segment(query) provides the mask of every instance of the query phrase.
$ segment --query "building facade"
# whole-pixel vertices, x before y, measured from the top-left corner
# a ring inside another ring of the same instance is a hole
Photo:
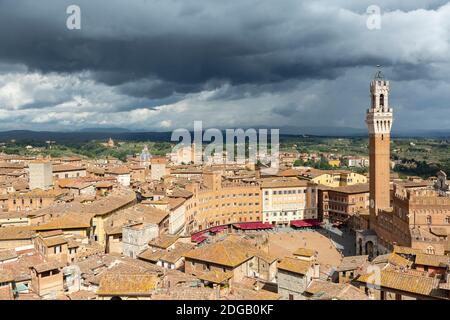
[[[223,178],[221,171],[212,171],[203,173],[203,183],[196,182],[187,186],[187,190],[192,192],[193,196],[186,201],[186,230],[190,233],[201,230],[207,229],[214,226],[243,222],[249,222],[262,221],[262,210],[261,203],[260,186],[258,180],[251,180],[229,181]]]
[[[52,167],[52,163],[43,161],[37,161],[35,162],[30,162],[28,166],[29,176],[29,188],[32,190],[37,188],[45,190],[51,188],[53,185]]]
[[[261,182],[263,221],[275,225],[284,226],[288,226],[291,220],[318,219],[317,202],[317,186],[313,183],[295,178],[290,179],[286,178],[269,178]]]

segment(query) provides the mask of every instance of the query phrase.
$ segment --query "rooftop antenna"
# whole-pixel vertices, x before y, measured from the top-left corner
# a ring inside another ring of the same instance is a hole
[[[382,66],[380,65],[375,66],[378,68],[378,69],[375,75],[375,79],[379,80],[383,80],[384,78],[384,76],[381,70]]]

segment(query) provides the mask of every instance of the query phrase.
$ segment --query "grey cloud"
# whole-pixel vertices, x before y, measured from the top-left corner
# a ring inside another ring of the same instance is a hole
[[[82,10],[82,30],[70,31],[65,28],[65,10],[72,0],[21,0],[1,0],[0,9],[0,74],[35,73],[49,77],[55,74],[62,75],[51,90],[40,89],[19,100],[7,100],[18,110],[31,110],[61,111],[67,104],[75,108],[74,113],[92,110],[92,114],[81,116],[73,124],[80,125],[90,121],[99,123],[122,117],[124,112],[135,112],[137,120],[147,117],[152,120],[138,124],[144,127],[156,126],[161,121],[175,125],[178,117],[186,118],[187,112],[198,119],[208,117],[212,124],[233,123],[262,124],[272,121],[294,125],[319,125],[322,120],[333,125],[362,126],[361,118],[367,103],[367,85],[375,65],[382,64],[388,77],[404,87],[393,92],[393,101],[398,100],[404,124],[410,116],[402,106],[410,106],[415,116],[426,107],[429,127],[447,112],[445,100],[430,94],[445,94],[449,82],[450,48],[448,32],[450,9],[447,1],[412,0],[408,1],[377,1],[383,12],[382,29],[373,31],[366,29],[366,9],[373,1],[316,0],[312,1],[286,0],[276,2],[251,0],[230,1],[212,0],[118,1],[77,1]],[[70,121],[70,114],[39,118],[39,123],[47,122],[50,127],[61,121]],[[33,123],[33,116],[21,115],[20,121]],[[442,19],[432,25],[427,22],[438,14]],[[424,93],[424,83],[436,89]],[[271,105],[261,106],[265,96]],[[424,98],[408,98],[423,93]],[[255,112],[262,112],[259,117],[251,117]],[[76,104],[77,95],[82,101]]]

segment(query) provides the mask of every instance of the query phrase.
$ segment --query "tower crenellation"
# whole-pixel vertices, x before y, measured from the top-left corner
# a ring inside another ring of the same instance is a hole
[[[390,85],[388,81],[381,78],[376,78],[371,81],[370,87],[371,101],[371,105],[367,112],[366,122],[369,130],[369,134],[390,134],[392,126],[393,118],[393,111],[389,104],[389,89]]]

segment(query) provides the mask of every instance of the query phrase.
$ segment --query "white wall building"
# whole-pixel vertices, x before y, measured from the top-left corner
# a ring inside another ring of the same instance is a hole
[[[268,222],[274,225],[289,225],[290,221],[294,220],[317,219],[317,187],[315,184],[305,180],[291,179],[278,177],[263,180],[261,187],[262,192],[263,218],[263,222]]]

